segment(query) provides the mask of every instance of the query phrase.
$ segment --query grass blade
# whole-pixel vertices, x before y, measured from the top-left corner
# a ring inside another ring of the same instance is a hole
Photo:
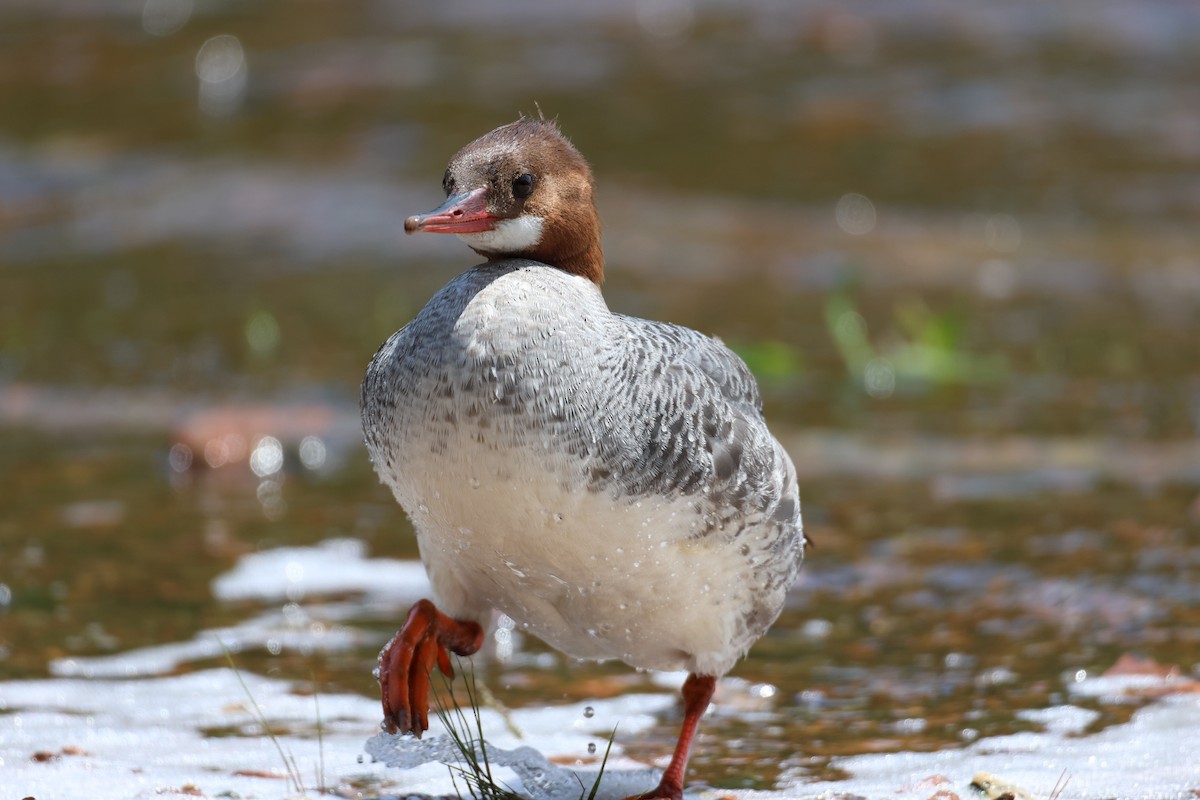
[[[482,721],[477,680],[472,669],[464,669],[460,659],[457,670],[464,675],[464,685],[467,693],[470,718],[454,693],[450,679],[443,674],[441,678],[444,692],[434,694],[435,710],[461,757],[462,765],[447,765],[456,792],[462,797],[457,778],[461,778],[473,800],[526,800],[522,796],[495,779],[492,773]]]
[[[228,648],[222,643],[222,648],[226,658],[238,681],[253,707],[256,721],[267,735],[274,745],[285,767],[288,779],[297,793],[305,794],[303,781],[294,758],[290,757],[284,750],[277,736],[271,727],[262,709],[248,687]]]
[[[611,750],[617,731],[617,726],[615,725],[610,735],[600,768],[598,772],[590,792],[587,796],[587,800],[594,800],[599,789],[606,767]]]

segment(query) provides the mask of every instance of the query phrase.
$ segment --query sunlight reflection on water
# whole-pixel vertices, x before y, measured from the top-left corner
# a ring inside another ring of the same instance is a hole
[[[195,69],[199,82],[199,104],[202,111],[213,116],[229,116],[237,111],[246,93],[248,82],[248,72],[244,51],[240,40],[234,35],[222,34],[209,39],[200,47],[195,60]]]
[[[180,30],[186,25],[192,15],[193,7],[193,0],[146,0],[142,13],[142,27],[146,32],[155,36],[167,36]]]

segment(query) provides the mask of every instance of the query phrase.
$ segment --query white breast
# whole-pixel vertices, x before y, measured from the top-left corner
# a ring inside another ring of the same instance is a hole
[[[466,431],[445,455],[417,461],[396,494],[411,514],[431,580],[447,613],[479,617],[492,607],[504,612],[531,632],[567,654],[585,658],[619,658],[639,668],[724,672],[741,653],[731,651],[735,624],[749,580],[737,563],[713,540],[689,538],[700,523],[690,503],[679,499],[629,499],[567,485],[553,449],[499,452],[479,446]]]

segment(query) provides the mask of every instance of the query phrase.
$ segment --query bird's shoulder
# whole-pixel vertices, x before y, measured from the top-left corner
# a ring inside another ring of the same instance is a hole
[[[637,349],[644,351],[648,359],[665,361],[675,366],[675,373],[695,371],[718,392],[721,400],[745,406],[757,416],[761,416],[762,406],[761,394],[755,377],[743,360],[718,338],[706,335],[690,328],[676,324],[614,314],[614,316],[629,333]]]

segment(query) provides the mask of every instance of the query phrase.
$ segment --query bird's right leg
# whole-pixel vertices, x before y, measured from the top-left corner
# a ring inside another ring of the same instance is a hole
[[[381,689],[385,729],[392,733],[410,732],[419,738],[428,727],[430,677],[435,664],[451,679],[454,675],[448,651],[463,656],[473,655],[483,645],[484,631],[477,622],[452,619],[439,611],[431,601],[423,598],[413,606],[400,630],[380,653],[378,678]]]

